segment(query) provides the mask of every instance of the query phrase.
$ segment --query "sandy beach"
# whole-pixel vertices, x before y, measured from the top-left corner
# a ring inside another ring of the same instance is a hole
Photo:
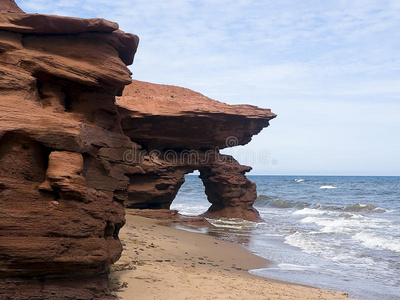
[[[242,246],[218,240],[208,235],[190,232],[166,226],[166,222],[159,221],[132,215],[126,214],[127,223],[119,233],[124,246],[124,250],[121,258],[114,266],[110,276],[114,293],[121,299],[129,300],[134,299],[266,299],[348,299],[348,295],[340,292],[329,291],[267,279],[251,275],[248,270],[267,266],[269,262],[262,258],[254,255]]]

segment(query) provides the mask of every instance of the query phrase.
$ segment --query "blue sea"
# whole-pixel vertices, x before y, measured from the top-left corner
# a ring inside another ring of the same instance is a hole
[[[351,297],[370,300],[374,299],[400,299],[400,177],[320,176],[247,176],[257,185],[258,197],[254,204],[264,221],[256,223],[243,221],[238,219],[228,219],[208,220],[215,226],[202,231],[219,238],[242,244],[256,254],[272,261],[270,267],[249,271],[260,276],[323,288],[345,292]],[[184,215],[197,215],[206,211],[209,206],[201,180],[195,175],[187,175],[186,180],[171,207]]]

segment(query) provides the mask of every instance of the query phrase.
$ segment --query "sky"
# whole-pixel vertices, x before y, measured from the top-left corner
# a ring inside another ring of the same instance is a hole
[[[400,175],[400,0],[244,0],[196,1],[122,0],[114,2],[107,0],[16,0],[17,4],[26,12],[93,18],[100,17],[119,23],[121,30],[139,35],[140,43],[134,64],[130,67],[134,79],[189,88],[217,100],[231,104],[250,104],[270,109],[279,116],[247,145],[224,150],[224,153],[233,154],[241,163],[253,166],[252,175]]]

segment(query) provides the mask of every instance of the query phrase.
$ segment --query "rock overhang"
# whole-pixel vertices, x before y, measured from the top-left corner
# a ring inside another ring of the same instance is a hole
[[[246,144],[250,141],[252,136],[258,134],[261,130],[269,125],[269,121],[277,116],[269,110],[250,105],[231,105],[213,100],[199,93],[181,87],[154,84],[133,80],[132,84],[126,87],[122,97],[117,98],[117,104],[122,120],[122,127],[125,133],[134,141],[150,149],[208,149],[223,148]]]

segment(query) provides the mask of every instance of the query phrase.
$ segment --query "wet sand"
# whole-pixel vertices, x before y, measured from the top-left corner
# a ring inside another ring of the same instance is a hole
[[[137,299],[143,300],[152,299],[264,299],[348,299],[347,295],[340,292],[326,291],[314,288],[269,279],[252,275],[247,270],[268,266],[269,261],[253,254],[240,245],[218,240],[205,234],[194,233],[165,226],[159,221],[127,214],[127,223],[119,233],[124,246],[124,250],[121,258],[114,266],[110,276],[115,294],[122,299],[128,300]]]

